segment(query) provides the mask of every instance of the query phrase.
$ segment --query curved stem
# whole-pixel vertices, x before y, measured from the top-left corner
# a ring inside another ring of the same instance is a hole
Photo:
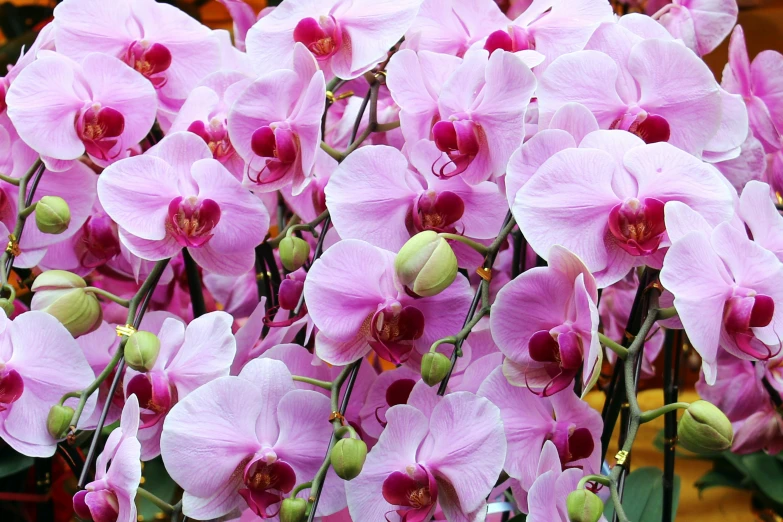
[[[681,409],[687,409],[690,405],[690,403],[684,402],[677,402],[665,405],[656,409],[643,412],[640,417],[640,423],[644,424],[653,420],[667,413]]]
[[[618,355],[621,359],[626,359],[628,354],[628,350],[624,347],[601,333],[599,333],[599,340],[602,345],[611,350]]]
[[[301,382],[313,385],[322,388],[326,390],[331,390],[331,389],[333,383],[329,381],[324,381],[302,376],[293,375],[292,377],[294,381]]]
[[[44,170],[43,162],[39,157],[25,174],[18,181],[17,209],[24,209],[30,206],[39,180]],[[4,286],[7,282],[7,276],[10,271],[13,264],[14,254],[7,249],[0,258],[3,268],[0,272],[0,283]],[[17,245],[21,238],[21,236],[27,216],[23,216],[21,212],[16,215],[16,221],[14,229],[10,235],[14,237]],[[28,183],[33,180],[29,193],[27,189]]]
[[[322,141],[320,145],[321,149],[325,151],[331,157],[339,162],[341,162],[344,158],[343,154]]]
[[[95,287],[85,287],[84,291],[93,293],[99,295],[108,299],[126,308],[130,306],[130,299],[124,299],[109,292],[103,289]]]
[[[142,498],[150,502],[167,514],[170,514],[174,512],[174,508],[175,507],[164,501],[152,493],[143,488],[139,487],[137,490],[137,495]]]
[[[2,174],[0,174],[0,180],[13,185],[18,187],[20,183],[20,179],[9,176]]]
[[[658,314],[658,320],[664,320],[669,319],[678,315],[676,309],[673,305],[672,307],[670,307],[659,309]]]
[[[36,202],[22,209],[18,212],[18,216],[26,219],[28,217],[35,211],[37,206],[37,202]]]
[[[464,236],[458,234],[446,233],[439,233],[438,235],[446,239],[460,242],[470,247],[483,256],[486,256],[488,252],[488,248],[484,245],[470,239]]]
[[[622,504],[616,483],[612,481],[609,486],[615,512],[617,519],[621,522],[630,522],[622,506]]]
[[[608,477],[601,475],[585,475],[579,482],[576,489],[584,489],[588,482],[593,482],[601,484],[605,486],[610,486],[611,481]]]

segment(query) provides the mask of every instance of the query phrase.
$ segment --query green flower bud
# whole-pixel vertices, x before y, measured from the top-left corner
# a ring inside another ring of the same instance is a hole
[[[124,350],[125,361],[130,368],[139,372],[146,372],[152,369],[158,356],[160,349],[160,340],[155,334],[145,331],[137,331],[131,335],[126,344]]]
[[[280,522],[302,522],[306,519],[307,505],[307,501],[303,498],[287,498],[282,501],[279,516]]]
[[[362,440],[350,438],[345,438],[339,440],[332,449],[330,455],[331,464],[338,476],[343,479],[350,481],[359,475],[362,469],[367,453],[367,446]]]
[[[730,421],[722,411],[712,404],[703,400],[699,400],[690,404],[678,424],[677,432],[680,443],[688,450],[699,453],[724,451],[731,447],[733,440],[733,429]]]
[[[71,421],[75,412],[73,408],[66,406],[58,405],[51,406],[47,419],[47,427],[51,436],[56,439],[62,439],[67,435]]]
[[[446,240],[433,231],[425,231],[416,235],[406,242],[400,250],[395,259],[395,269],[397,276],[401,283],[418,296],[425,297],[437,295],[449,286],[456,278],[458,266],[456,257],[451,247]]]
[[[35,218],[38,229],[42,232],[48,234],[59,234],[65,231],[70,224],[71,216],[69,207],[65,200],[56,196],[43,196],[37,203],[35,209]]]
[[[43,273],[37,277],[31,288],[34,293],[31,303],[31,309],[48,313],[58,319],[69,332],[75,337],[91,332],[100,326],[102,319],[102,309],[98,300],[94,294],[85,290],[87,285],[81,277],[66,271],[58,270],[51,270]]]
[[[421,366],[421,372],[422,380],[429,386],[433,386],[441,382],[446,376],[451,366],[451,360],[443,354],[438,352],[428,352],[422,357]]]
[[[724,413],[713,404],[706,401],[695,401],[689,406],[677,425],[677,437],[683,447],[697,453],[709,453],[719,451],[724,451],[730,448],[734,438],[734,431],[729,420]]]
[[[590,491],[585,489],[579,489],[570,493],[567,498],[567,511],[570,522],[596,522],[601,518],[604,508],[604,503],[597,495]]]
[[[15,310],[14,302],[12,300],[5,298],[0,298],[0,307],[5,313],[7,317],[11,317]]]
[[[287,236],[280,241],[279,248],[279,254],[281,262],[285,269],[292,272],[298,270],[309,259],[310,251],[310,245],[304,240],[295,236]]]

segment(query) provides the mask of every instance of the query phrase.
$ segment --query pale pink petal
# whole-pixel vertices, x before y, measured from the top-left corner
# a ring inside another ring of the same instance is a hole
[[[309,481],[315,474],[323,461],[323,455],[333,431],[331,424],[327,422],[331,411],[329,398],[318,392],[306,390],[293,390],[281,398],[278,408],[279,437],[273,448],[279,458],[292,466],[297,474],[297,481],[301,483]]]
[[[754,241],[777,255],[779,259],[783,260],[783,219],[771,199],[769,185],[758,181],[750,181],[743,190],[740,199],[740,212],[743,219],[750,230]]]
[[[563,149],[576,147],[576,143],[572,135],[561,129],[544,129],[534,135],[512,154],[507,167],[505,180],[507,197],[509,205],[513,205],[517,192],[535,173],[544,162],[556,153]]]

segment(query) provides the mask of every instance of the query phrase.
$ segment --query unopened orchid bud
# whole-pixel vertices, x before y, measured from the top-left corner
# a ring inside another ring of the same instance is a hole
[[[6,316],[10,318],[15,311],[15,306],[13,300],[5,298],[0,298],[0,309],[2,309]]]
[[[146,372],[152,369],[157,359],[160,349],[160,340],[155,334],[145,331],[137,331],[131,335],[126,344],[124,350],[125,361],[129,367],[138,372]]]
[[[81,277],[66,271],[58,270],[50,270],[43,273],[37,277],[31,288],[34,293],[31,303],[31,310],[47,312],[56,318],[75,337],[91,332],[100,326],[102,319],[102,308],[94,294],[85,290],[87,285]]]
[[[71,218],[70,208],[65,200],[56,196],[43,196],[37,203],[35,209],[35,218],[38,229],[42,232],[48,234],[59,234],[63,232],[68,228]]]
[[[678,424],[678,440],[686,449],[699,453],[724,451],[731,447],[733,440],[733,429],[730,421],[722,411],[708,401],[699,400],[690,404]]]
[[[307,501],[303,498],[287,498],[282,501],[279,516],[280,522],[302,522],[306,519],[307,505]]]
[[[443,354],[438,352],[429,352],[422,357],[421,366],[421,372],[422,380],[429,386],[433,386],[441,382],[446,376],[451,366],[451,360]]]
[[[310,252],[310,245],[304,240],[295,236],[289,236],[282,239],[279,245],[279,253],[281,262],[287,271],[294,271],[300,269],[309,258]]]
[[[350,481],[355,478],[360,474],[366,458],[367,452],[367,446],[361,439],[345,438],[339,440],[332,449],[330,455],[331,464],[338,476],[344,480]]]
[[[604,509],[604,502],[594,493],[585,489],[578,489],[570,493],[567,498],[567,511],[570,522],[597,522],[602,516]]]
[[[403,245],[395,259],[395,269],[397,276],[401,283],[417,296],[426,297],[437,295],[452,284],[457,275],[458,265],[456,257],[451,247],[446,240],[433,231],[429,230],[415,235]]]
[[[50,435],[56,439],[61,439],[65,437],[70,427],[70,424],[74,414],[74,409],[70,407],[57,404],[50,409],[47,419],[47,428]]]

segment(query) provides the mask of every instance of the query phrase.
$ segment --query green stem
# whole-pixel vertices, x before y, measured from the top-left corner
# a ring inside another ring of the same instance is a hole
[[[486,256],[488,252],[488,248],[484,245],[470,239],[464,236],[458,234],[448,233],[439,233],[438,235],[443,238],[460,242],[472,248],[482,256]]]
[[[85,287],[84,291],[93,293],[99,295],[108,299],[124,307],[129,307],[130,303],[130,299],[124,299],[109,292],[103,289],[95,287]]]
[[[305,489],[313,487],[312,486],[312,482],[306,482],[304,483],[299,485],[295,487],[292,491],[290,496],[291,498],[295,498],[298,494],[300,492]]]
[[[322,388],[326,390],[331,390],[332,382],[328,381],[324,381],[302,376],[293,375],[292,377],[294,381],[301,382],[313,385]]]
[[[458,338],[454,336],[449,336],[451,337],[442,338],[435,341],[431,346],[429,352],[435,352],[438,347],[442,344],[450,344],[454,345],[458,342]]]
[[[19,187],[17,199],[17,209],[23,209],[28,206],[27,199],[28,199],[27,186],[32,177],[42,168],[42,161],[39,157],[25,174],[20,178],[16,184]],[[2,270],[0,270],[0,283],[3,285],[7,284],[7,279],[8,271],[12,265],[12,255],[6,250],[0,258],[0,264],[2,264]],[[16,222],[12,234],[18,242],[21,238],[21,234],[26,220],[26,216],[22,216],[19,212],[16,217]],[[29,199],[32,200],[32,192]]]
[[[139,487],[137,490],[137,495],[153,504],[167,514],[170,514],[174,512],[174,506],[171,505],[150,492],[143,488]]]
[[[322,141],[320,145],[321,149],[325,151],[328,154],[334,159],[340,163],[344,158],[343,154]]]
[[[658,320],[664,320],[669,319],[678,315],[678,314],[674,306],[670,307],[664,308],[658,310]]]
[[[624,347],[618,343],[609,338],[602,333],[599,333],[599,340],[602,345],[611,350],[618,355],[621,359],[625,360],[628,354],[628,350]]]
[[[0,174],[0,180],[6,182],[15,186],[19,186],[20,180],[19,178],[16,178],[2,174]]]
[[[611,481],[608,477],[601,475],[585,475],[579,482],[576,489],[584,489],[588,482],[593,482],[601,484],[605,486],[609,486]]]
[[[17,215],[25,219],[31,215],[36,209],[37,205],[36,201],[29,206],[20,210]]]
[[[401,123],[398,119],[397,121],[379,124],[376,127],[376,132],[387,132],[395,129],[400,127]]]
[[[640,423],[644,424],[653,420],[665,414],[678,409],[687,409],[690,405],[690,403],[684,402],[678,402],[665,405],[656,409],[647,411],[642,413],[640,417]]]

